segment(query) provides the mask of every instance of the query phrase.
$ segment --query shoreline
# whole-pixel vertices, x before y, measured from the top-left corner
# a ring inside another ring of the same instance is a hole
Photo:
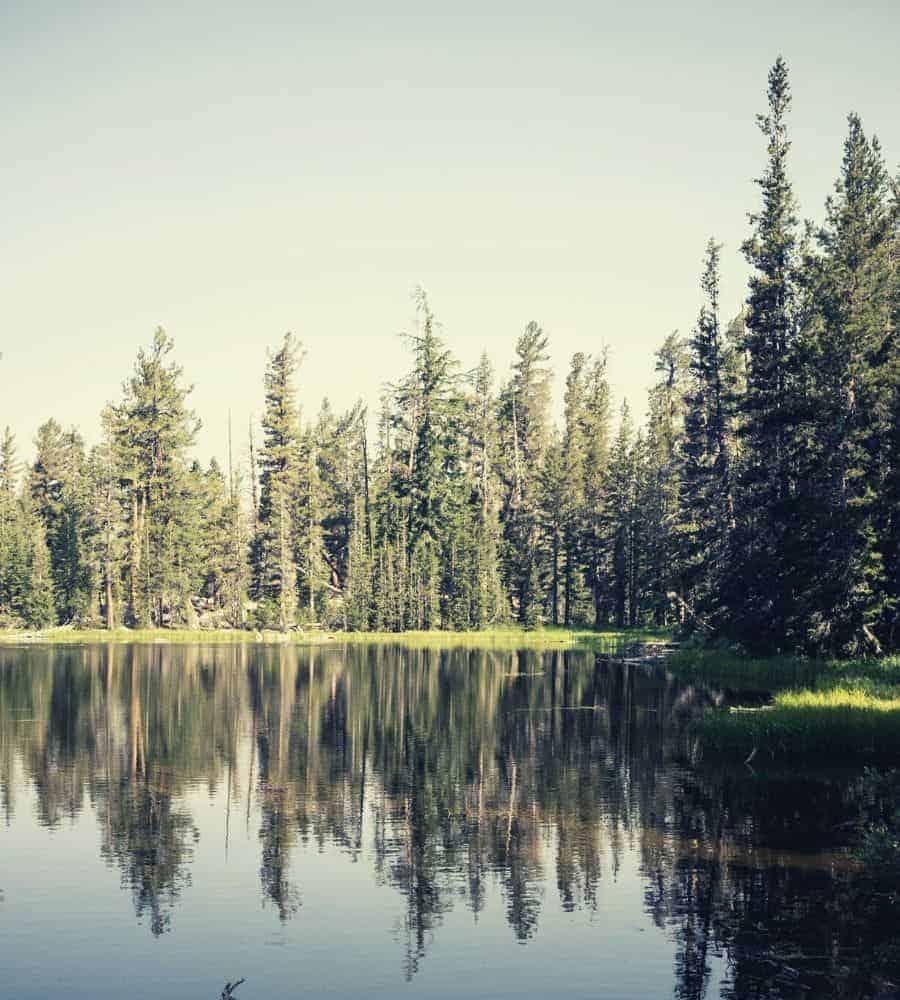
[[[315,629],[290,631],[223,629],[78,629],[64,626],[43,630],[0,630],[0,648],[49,645],[133,644],[178,645],[186,644],[217,645],[263,644],[268,645],[337,645],[385,643],[408,646],[528,649],[535,648],[585,648],[598,645],[633,643],[651,645],[670,644],[672,633],[662,629],[632,628],[615,629],[573,628],[552,626],[531,630],[516,626],[467,631],[352,632]]]

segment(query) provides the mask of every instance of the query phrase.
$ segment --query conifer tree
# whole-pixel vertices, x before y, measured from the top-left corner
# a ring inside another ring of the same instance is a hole
[[[364,632],[370,629],[374,610],[373,589],[373,569],[371,549],[366,523],[364,499],[361,494],[355,498],[349,548],[347,578],[345,590],[345,626],[351,630]],[[387,621],[391,616],[382,609],[380,616],[383,620],[376,626],[385,629],[391,627]]]
[[[77,431],[64,432],[57,422],[51,419],[39,428],[36,441],[37,453],[28,477],[28,485],[33,511],[43,524],[50,555],[56,607],[63,622],[87,618],[91,601],[93,584],[87,550],[88,513],[87,509],[84,444]]]
[[[324,498],[319,466],[318,449],[315,431],[311,430],[302,436],[298,472],[298,476],[295,530],[295,559],[298,570],[299,590],[305,618],[308,622],[318,622],[317,614],[323,608],[328,582],[322,525]]]
[[[883,539],[890,533],[878,501],[884,495],[887,470],[885,443],[890,440],[893,395],[892,342],[896,335],[892,322],[897,243],[889,198],[890,182],[877,139],[867,139],[859,116],[850,114],[840,177],[827,203],[825,224],[817,234],[820,254],[809,262],[808,290],[812,301],[802,339],[811,372],[805,416],[804,515],[809,521],[808,573],[801,600],[808,637],[814,646],[844,653],[877,652],[881,645],[875,633],[885,611]]]
[[[7,425],[0,441],[0,622],[13,626],[18,622],[22,606],[22,590],[25,572],[25,559],[23,529],[17,495],[20,465],[17,455],[14,436]]]
[[[325,588],[333,595],[343,591],[348,580],[352,529],[356,521],[355,504],[358,497],[362,499],[364,513],[360,525],[371,549],[372,535],[366,432],[367,412],[362,403],[357,403],[343,414],[335,414],[326,398],[322,404],[314,431],[319,483],[321,491],[321,509],[322,553]]]
[[[122,482],[117,465],[116,428],[116,416],[112,407],[106,406],[101,413],[102,442],[91,450],[86,468],[89,528],[87,534],[89,545],[89,560],[93,568],[91,572],[96,592],[92,598],[92,607],[95,603],[106,628],[111,629],[121,623],[120,617],[122,590],[124,540],[127,532],[123,512],[124,506],[121,495]]]
[[[588,530],[592,512],[588,506],[587,489],[589,480],[588,453],[591,447],[588,402],[589,357],[582,353],[577,353],[573,356],[566,382],[564,419],[565,425],[561,453],[562,460],[560,505],[561,509],[563,565],[563,623],[568,626],[578,618],[583,578],[591,579],[591,575],[585,564],[587,554]]]
[[[512,377],[501,395],[500,414],[504,455],[505,493],[502,514],[504,537],[503,565],[506,588],[512,594],[520,622],[544,601],[541,592],[544,555],[540,550],[540,490],[539,475],[549,438],[549,415],[551,372],[548,366],[547,337],[537,323],[529,322],[518,340]]]
[[[887,438],[883,445],[885,468],[878,517],[885,576],[885,606],[884,621],[880,630],[886,649],[900,648],[900,337],[898,333],[900,329],[900,173],[892,181],[891,216],[893,250],[891,256],[892,265],[889,274],[891,306],[889,328],[892,334],[888,341],[883,363],[887,380],[890,386],[890,414]]]
[[[382,426],[385,499],[381,505],[382,541],[394,545],[393,576],[395,588],[406,582],[406,595],[398,594],[406,610],[402,618],[417,627],[438,627],[453,601],[453,554],[463,526],[465,475],[463,460],[463,402],[456,362],[437,333],[436,323],[424,291],[417,290],[416,301],[419,329],[406,337],[413,354],[413,369],[394,387],[388,402],[390,408]]]
[[[474,578],[472,597],[471,624],[476,628],[504,621],[508,615],[508,603],[503,589],[498,562],[501,539],[500,510],[500,484],[498,474],[498,438],[496,422],[497,401],[494,395],[494,372],[487,355],[483,353],[473,376],[469,423],[470,519],[474,551],[471,572]]]
[[[611,558],[611,601],[615,624],[619,627],[624,627],[637,612],[628,606],[634,592],[632,577],[635,564],[634,549],[634,521],[637,497],[637,484],[635,464],[635,435],[629,407],[626,400],[622,405],[618,430],[611,449],[605,507],[605,526]]]
[[[680,490],[678,513],[678,535],[683,588],[679,596],[683,608],[692,618],[687,624],[694,628],[698,623],[712,629],[710,618],[721,612],[721,588],[727,566],[734,515],[734,501],[732,484],[735,386],[734,351],[720,327],[719,302],[719,268],[721,246],[711,238],[707,244],[701,281],[704,299],[689,345],[689,369],[685,403],[684,436],[680,454]]]
[[[56,620],[56,610],[54,602],[54,585],[50,552],[47,544],[44,525],[31,506],[30,498],[26,495],[22,500],[21,529],[25,545],[25,558],[20,607],[21,617],[27,627],[41,629],[52,626]]]
[[[539,474],[540,498],[540,527],[544,549],[547,553],[547,579],[548,613],[550,622],[555,625],[560,624],[561,598],[561,572],[566,520],[566,473],[564,443],[556,438],[546,448],[542,467]],[[539,576],[533,584],[529,583],[529,591],[533,585],[540,587]]]
[[[265,375],[265,404],[262,422],[265,437],[259,458],[260,482],[258,529],[253,540],[252,560],[253,574],[253,597],[258,601],[257,622],[260,626],[273,626],[285,630],[295,622],[297,609],[297,572],[295,560],[296,525],[295,502],[297,492],[300,449],[300,429],[294,378],[301,359],[301,348],[291,333],[287,333],[277,351],[270,354]]]
[[[192,387],[184,383],[182,368],[169,358],[175,344],[162,328],[157,328],[150,348],[139,350],[133,374],[125,384],[122,401],[111,410],[119,473],[129,520],[126,623],[132,625],[161,625],[184,621],[190,594],[185,591],[190,582],[180,551],[192,512],[185,502],[185,478],[188,472],[187,453],[195,438],[200,423],[186,404]]]
[[[654,623],[658,625],[668,624],[668,594],[684,589],[675,528],[678,517],[680,458],[679,451],[683,429],[685,382],[688,358],[684,342],[676,332],[672,332],[655,355],[657,372],[662,376],[650,393],[646,445],[649,477],[643,501],[644,516],[642,520],[647,577],[644,588],[652,595]]]
[[[609,541],[604,528],[607,517],[608,485],[610,458],[610,427],[611,409],[610,392],[607,375],[607,354],[605,350],[591,364],[587,373],[584,396],[584,425],[583,438],[585,446],[583,503],[584,513],[582,518],[584,534],[582,543],[585,575],[592,601],[594,622],[598,627],[607,623],[610,605],[609,598],[610,588]]]
[[[791,541],[796,455],[797,360],[795,355],[798,315],[798,243],[795,201],[787,169],[789,148],[787,121],[791,98],[787,66],[780,56],[768,75],[768,113],[758,117],[759,127],[767,140],[768,158],[766,169],[757,182],[762,194],[762,207],[749,217],[754,230],[742,249],[753,271],[750,277],[744,343],[747,358],[746,389],[741,401],[744,442],[732,573],[727,590],[733,630],[751,644],[774,639],[777,646],[790,646],[794,640],[794,580],[785,553]]]

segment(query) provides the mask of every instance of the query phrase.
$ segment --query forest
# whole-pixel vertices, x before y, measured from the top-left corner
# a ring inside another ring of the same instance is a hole
[[[361,631],[481,629],[505,623],[664,626],[733,642],[750,651],[872,656],[900,647],[900,177],[892,176],[877,139],[851,113],[834,189],[819,223],[801,220],[790,178],[789,71],[780,58],[769,72],[766,112],[758,117],[766,157],[743,251],[751,271],[745,304],[737,316],[721,315],[720,246],[712,237],[700,257],[697,322],[688,336],[670,333],[658,348],[644,426],[611,397],[607,350],[575,354],[567,367],[562,420],[553,419],[549,336],[536,321],[524,325],[508,372],[498,376],[486,357],[470,372],[448,351],[427,294],[416,291],[417,326],[406,336],[410,368],[384,389],[377,415],[358,404],[344,413],[302,398],[302,341],[288,333],[265,358],[261,426],[248,428],[245,461],[229,460],[204,467],[193,457],[198,421],[172,338],[160,328],[139,352],[119,398],[102,409],[98,444],[88,448],[81,433],[50,419],[36,433],[34,458],[23,460],[8,429],[0,441],[0,628],[44,628],[52,625],[288,629],[310,626]]]

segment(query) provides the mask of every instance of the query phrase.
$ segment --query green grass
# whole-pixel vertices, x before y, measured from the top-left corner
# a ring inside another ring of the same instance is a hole
[[[835,760],[848,757],[871,760],[900,759],[900,655],[873,661],[845,660],[815,660],[786,657],[762,659],[743,658],[730,653],[681,651],[667,662],[677,675],[699,677],[733,687],[771,690],[774,703],[761,708],[734,708],[709,712],[697,727],[705,756],[726,755],[746,757],[754,753],[754,761],[799,757]]]
[[[625,643],[649,643],[670,641],[671,634],[663,630],[649,629],[617,629],[569,628],[549,626],[533,630],[526,630],[516,625],[483,630],[463,631],[412,631],[400,633],[334,633],[334,640],[351,643],[397,643],[411,647],[483,647],[517,649],[592,646]]]
[[[295,631],[284,634],[276,631],[159,629],[118,629],[114,630],[57,628],[38,631],[0,631],[0,645],[38,644],[81,645],[98,643],[183,644],[287,643],[296,645],[393,643],[415,648],[478,647],[516,649],[611,645],[624,642],[643,643],[668,641],[671,633],[656,629],[609,629],[547,627],[529,631],[516,625],[482,630],[460,632],[438,631],[391,633],[367,633],[315,630]]]

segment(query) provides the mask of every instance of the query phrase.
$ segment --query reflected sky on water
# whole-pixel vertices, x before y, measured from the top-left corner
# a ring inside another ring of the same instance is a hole
[[[872,953],[892,945],[848,847],[869,788],[862,771],[808,773],[721,767],[702,759],[691,722],[736,693],[678,681],[661,662],[639,664],[622,650],[546,652],[411,649],[375,645],[314,648],[267,646],[28,647],[0,649],[0,994],[18,998],[215,998],[226,980],[246,976],[237,998],[400,996],[718,997],[872,996]]]

